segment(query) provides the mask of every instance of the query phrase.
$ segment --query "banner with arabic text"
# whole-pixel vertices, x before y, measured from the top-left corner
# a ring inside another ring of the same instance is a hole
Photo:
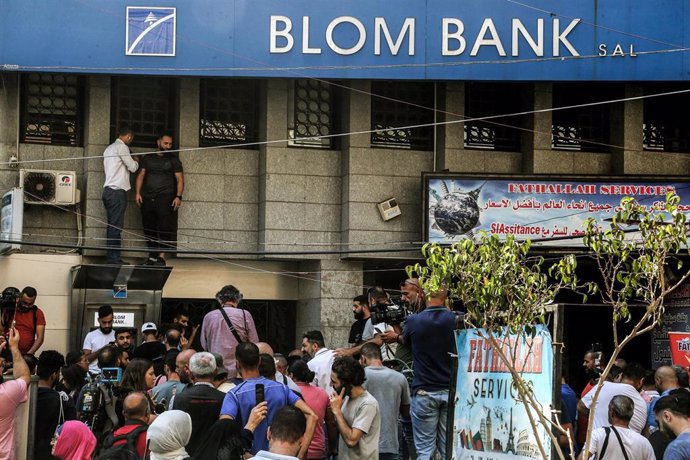
[[[619,179],[601,180],[588,180],[568,178],[557,179],[536,177],[484,178],[476,176],[425,174],[426,231],[425,238],[430,242],[449,244],[468,238],[472,238],[481,231],[500,236],[514,235],[518,240],[526,240],[554,246],[581,246],[585,220],[592,217],[604,228],[619,207],[621,198],[631,196],[650,209],[663,209],[666,193],[673,191],[681,197],[680,209],[685,212],[690,212],[690,183],[676,180],[662,182],[646,181],[623,181]]]

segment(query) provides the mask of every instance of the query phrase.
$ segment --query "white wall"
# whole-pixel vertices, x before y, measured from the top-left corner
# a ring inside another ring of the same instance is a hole
[[[64,354],[68,353],[69,306],[71,287],[70,269],[74,266],[81,264],[81,256],[76,254],[22,254],[18,253],[0,257],[0,290],[11,285],[21,290],[26,286],[33,286],[39,292],[35,303],[41,308],[45,315],[47,324],[44,344],[38,351],[54,349]]]

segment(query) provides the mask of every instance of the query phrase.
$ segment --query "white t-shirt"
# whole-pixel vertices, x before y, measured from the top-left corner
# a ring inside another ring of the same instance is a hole
[[[91,350],[92,353],[99,350],[103,347],[111,342],[115,341],[115,333],[113,329],[109,334],[103,334],[100,328],[92,331],[87,334],[84,340],[83,349]],[[94,359],[89,366],[89,372],[93,374],[100,374],[100,369],[97,364],[97,359]]]
[[[325,390],[328,395],[332,395],[333,391],[330,380],[331,374],[331,370],[335,356],[333,351],[327,348],[322,348],[316,352],[313,358],[307,363],[310,370],[315,373],[315,377],[312,383],[317,386]]]
[[[629,460],[655,460],[655,455],[652,447],[650,443],[646,438],[632,430],[627,428],[615,427],[620,436]],[[593,430],[592,435],[590,453],[600,460],[616,460],[625,458],[621,449],[620,443],[614,432],[610,431],[607,447],[603,458],[599,459],[598,454],[602,450],[606,434],[604,427]]]
[[[647,404],[641,396],[639,392],[631,385],[623,383],[604,382],[596,404],[594,421],[592,429],[595,430],[598,428],[610,425],[608,418],[608,407],[611,400],[618,395],[622,395],[630,397],[634,404],[634,411],[633,416],[629,424],[629,428],[637,433],[641,433],[646,424],[647,416]],[[596,385],[582,399],[582,403],[589,409],[591,405],[593,397],[596,391]]]
[[[386,323],[381,323],[373,324],[370,317],[365,324],[361,339],[366,342],[372,339],[377,334],[394,330],[392,326]],[[381,352],[383,361],[395,360],[395,352],[398,344],[385,344],[381,346]]]

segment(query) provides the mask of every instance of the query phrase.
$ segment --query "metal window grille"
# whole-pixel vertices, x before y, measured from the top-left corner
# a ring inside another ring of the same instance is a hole
[[[156,140],[161,133],[171,130],[175,124],[176,90],[175,80],[161,77],[113,77],[111,83],[111,139],[115,138],[119,126],[127,125],[132,129],[134,136],[133,146],[150,148],[156,145]]]
[[[371,120],[372,128],[371,141],[372,145],[421,150],[431,150],[433,146],[433,128],[432,124],[434,119],[434,83],[420,82],[374,81],[371,86],[372,97],[371,106]],[[408,128],[417,125],[429,125],[416,128]]]
[[[687,107],[690,102],[690,95],[685,93],[644,99],[643,124],[643,148],[647,150],[676,152],[690,152],[690,116],[687,112]],[[657,94],[686,88],[672,86],[654,85],[646,88],[645,94]]]
[[[64,74],[38,73],[30,73],[22,76],[21,119],[21,142],[58,145],[77,146],[82,146],[83,122],[83,98],[84,78],[79,76]]]
[[[332,88],[328,83],[312,79],[296,79],[290,90],[288,112],[290,117],[288,131],[290,145],[295,145],[311,147],[332,148],[336,145],[333,137],[320,137],[334,134],[334,96]]]
[[[518,84],[484,83],[468,83],[466,94],[466,116],[470,118],[478,118],[504,114],[515,113],[525,110],[521,95],[525,92]],[[464,123],[464,141],[465,147],[509,151],[520,151],[521,132],[511,126],[521,126],[521,120],[517,117],[502,117],[488,121],[476,121]]]
[[[251,80],[215,79],[201,79],[200,96],[200,146],[243,144],[256,142],[258,137],[258,104],[259,88],[258,81]]]
[[[610,104],[603,104],[562,110],[552,111],[552,149],[600,152],[609,152],[610,130],[609,124],[610,110]],[[562,107],[607,100],[614,97],[609,87],[578,84],[553,84],[553,107]]]

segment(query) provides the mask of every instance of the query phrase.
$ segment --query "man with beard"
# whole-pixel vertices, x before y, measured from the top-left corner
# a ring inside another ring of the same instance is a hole
[[[672,440],[664,452],[664,458],[683,460],[690,460],[690,392],[684,389],[678,389],[671,391],[668,395],[658,399],[654,407],[654,413],[660,430],[668,435]]]
[[[331,386],[331,370],[335,357],[335,353],[326,347],[324,338],[321,332],[316,330],[306,332],[303,336],[302,345],[302,350],[303,354],[309,356],[308,366],[311,371],[315,373],[313,384],[325,390],[328,395],[334,390]]]
[[[335,393],[330,399],[329,405],[335,417],[340,437],[338,456],[340,460],[354,460],[375,459],[379,458],[379,441],[381,420],[378,401],[362,386],[365,380],[365,372],[363,367],[351,357],[340,357],[334,361],[331,374],[331,384]]]
[[[353,347],[362,343],[362,337],[365,325],[371,314],[369,308],[368,299],[366,295],[361,295],[356,297],[352,301],[352,309],[355,320],[350,329],[348,342],[350,347]]]
[[[21,338],[19,348],[23,355],[34,355],[44,342],[44,338],[46,323],[45,315],[41,309],[34,304],[37,296],[37,292],[35,288],[27,286],[21,292],[16,302],[16,308],[11,318],[4,318],[3,325],[6,336],[10,327],[15,327],[19,333]]]
[[[130,329],[126,328],[119,328],[115,330],[116,337],[115,344],[118,348],[127,350],[127,351],[131,352],[133,347],[132,346],[132,333]]]
[[[176,211],[181,207],[184,188],[184,181],[182,164],[176,154],[169,153],[173,146],[172,134],[164,133],[157,139],[157,154],[147,155],[141,159],[139,172],[136,179],[136,203],[141,208],[143,228],[149,250],[149,257],[145,264],[165,266],[165,254],[163,250],[176,247],[174,242],[177,223],[177,216]]]
[[[57,426],[68,420],[76,420],[77,416],[74,404],[67,394],[61,391],[56,391],[54,387],[60,378],[60,371],[65,362],[63,355],[53,349],[42,352],[38,360],[37,373],[39,379],[36,400],[36,404],[40,409],[40,415],[36,419],[34,427],[34,438],[36,442],[34,456],[35,460],[52,459],[50,442]]]
[[[112,327],[114,315],[111,305],[102,305],[98,311],[98,316],[99,328],[92,331],[87,334],[84,340],[83,349],[85,355],[90,363],[89,368],[89,372],[93,375],[100,375],[100,369],[96,363],[96,359],[100,350],[115,340],[115,334]]]

